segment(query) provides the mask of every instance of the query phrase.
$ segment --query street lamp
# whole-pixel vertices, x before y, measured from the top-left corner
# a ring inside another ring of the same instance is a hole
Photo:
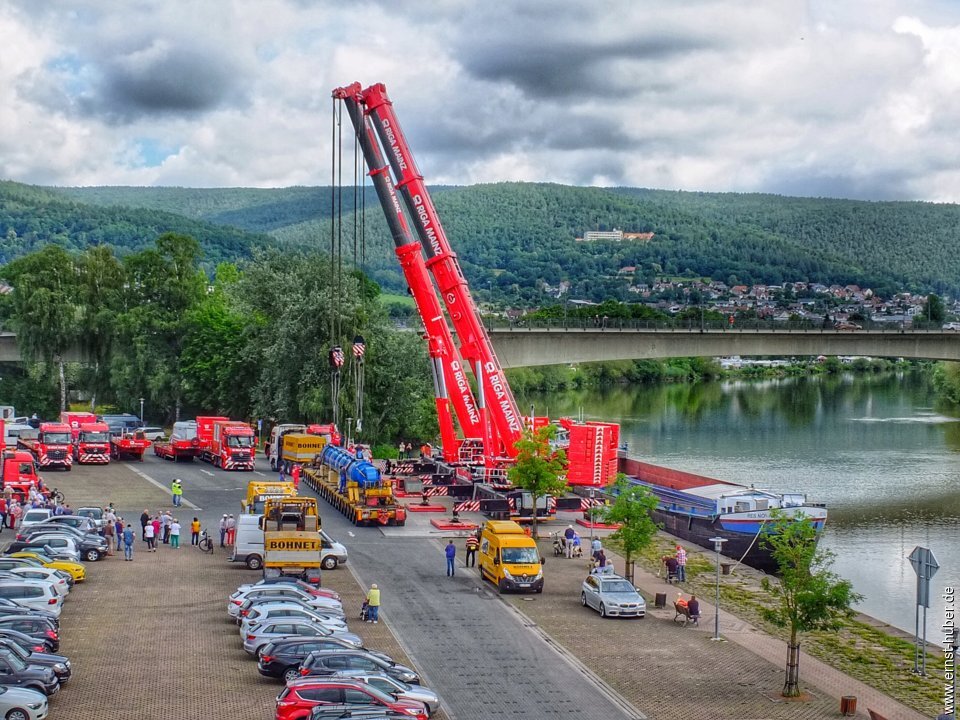
[[[353,418],[348,416],[347,421],[347,446],[349,447],[352,443],[352,430]]]
[[[715,633],[712,640],[721,640],[719,632],[720,589],[720,555],[725,538],[715,537],[709,540],[714,543],[714,547],[716,554],[716,587],[715,610]]]
[[[591,549],[592,551],[595,515],[594,510],[595,488],[590,488],[590,503],[588,513],[589,520],[590,540]]]
[[[144,422],[144,399],[142,396],[139,400],[140,404],[140,414],[141,426]]]

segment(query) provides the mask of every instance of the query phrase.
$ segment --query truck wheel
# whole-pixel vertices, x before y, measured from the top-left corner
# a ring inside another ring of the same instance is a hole
[[[65,466],[65,470],[69,473],[72,469],[72,464],[68,464]]]
[[[324,570],[332,570],[336,569],[338,562],[336,557],[332,556],[328,556],[323,559],[321,565]]]
[[[251,570],[260,570],[263,564],[262,560],[259,556],[255,555],[249,555],[246,560],[246,567]]]

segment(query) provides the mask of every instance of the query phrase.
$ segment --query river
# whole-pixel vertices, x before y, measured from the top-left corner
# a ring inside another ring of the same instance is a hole
[[[830,512],[821,545],[837,553],[834,570],[864,596],[858,609],[910,632],[914,629],[916,580],[907,556],[917,544],[932,549],[941,567],[931,583],[931,606],[928,612],[927,639],[938,643],[945,610],[944,588],[960,586],[960,420],[935,411],[933,387],[919,372],[794,378],[572,391],[521,398],[525,411],[534,402],[538,414],[568,415],[619,422],[631,456],[650,462],[777,491],[801,491],[811,500],[826,502]]]

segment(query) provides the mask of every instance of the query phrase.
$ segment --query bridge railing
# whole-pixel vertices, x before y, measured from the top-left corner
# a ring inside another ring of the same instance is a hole
[[[547,330],[568,331],[574,330],[589,331],[691,331],[714,332],[854,333],[863,332],[943,334],[944,330],[939,327],[923,329],[904,328],[899,322],[892,323],[865,321],[855,329],[831,323],[825,326],[822,322],[800,321],[781,321],[758,319],[736,320],[732,323],[688,317],[671,321],[607,317],[586,318],[582,317],[524,319],[512,320],[500,317],[485,317],[484,322],[488,330],[507,331]]]

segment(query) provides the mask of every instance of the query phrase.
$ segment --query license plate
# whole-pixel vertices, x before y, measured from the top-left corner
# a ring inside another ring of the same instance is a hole
[[[531,584],[529,583],[521,583],[520,582],[519,587],[523,588],[530,587]]]

